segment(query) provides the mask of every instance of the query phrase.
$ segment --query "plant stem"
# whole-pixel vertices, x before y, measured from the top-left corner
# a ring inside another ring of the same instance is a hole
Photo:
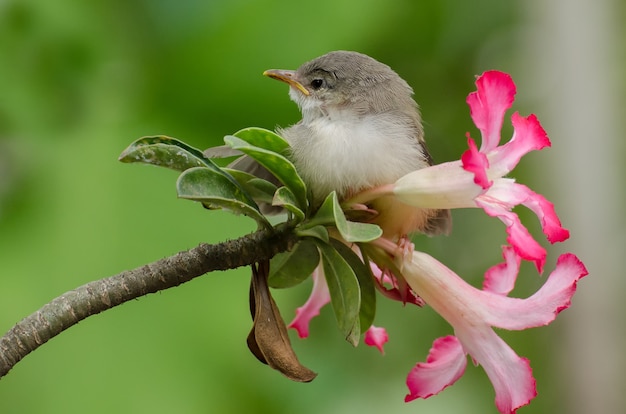
[[[61,295],[18,323],[0,339],[0,378],[7,374],[21,359],[55,336],[82,320],[136,298],[180,285],[208,272],[231,269],[269,259],[278,253],[291,249],[296,243],[298,239],[290,225],[286,223],[270,230],[264,229],[237,239],[214,245],[202,244],[194,248],[117,275],[91,282]]]

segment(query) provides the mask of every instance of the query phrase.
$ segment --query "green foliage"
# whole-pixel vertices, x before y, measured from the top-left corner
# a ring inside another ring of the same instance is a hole
[[[361,327],[370,327],[375,317],[376,309],[376,293],[371,269],[354,251],[344,244],[332,238],[331,244],[337,251],[352,269],[357,277],[360,289],[360,297],[359,322]]]
[[[266,149],[286,156],[289,148],[289,143],[281,137],[272,131],[261,128],[249,127],[251,128],[245,128],[233,134],[235,136],[252,145]]]
[[[234,136],[225,136],[224,141],[234,149],[239,150],[251,157],[264,167],[270,172],[293,193],[299,208],[305,212],[308,206],[306,190],[306,186],[298,174],[295,167],[292,162],[282,155],[273,151],[274,144],[268,145],[267,135],[262,132],[258,135],[262,138],[255,142],[252,140],[246,141]],[[267,145],[265,148],[258,145]]]
[[[271,261],[269,277],[269,286],[275,288],[289,288],[295,286],[310,277],[314,269],[319,265],[320,259],[320,255],[316,245],[311,238],[305,238],[297,244],[293,250],[276,255]]]
[[[276,185],[268,181],[242,171],[228,168],[223,168],[222,170],[228,173],[256,200],[261,203],[272,204],[274,196],[278,189]]]
[[[348,342],[357,346],[361,328],[359,324],[359,314],[361,298],[360,291],[360,287],[354,271],[341,255],[329,244],[321,242],[316,242],[321,253],[324,273],[330,294],[332,305],[338,324],[340,330]]]
[[[261,213],[260,202],[284,209],[287,220],[301,240],[292,251],[280,254],[273,258],[268,273],[268,285],[275,288],[286,288],[296,286],[308,278],[317,266],[321,266],[329,289],[332,305],[340,332],[348,342],[356,346],[362,333],[371,326],[375,313],[375,296],[373,280],[369,267],[347,244],[370,242],[383,234],[377,225],[347,220],[335,192],[331,193],[317,210],[311,209],[306,186],[289,158],[289,144],[279,135],[261,128],[246,128],[223,138],[234,154],[239,151],[262,165],[283,185],[278,187],[266,180],[229,167],[220,168],[200,151],[176,139],[162,136],[142,138],[132,143],[120,156],[120,161],[151,164],[182,171],[177,182],[178,197],[199,202],[208,209],[221,209],[251,217],[261,226],[271,227],[269,220]],[[271,323],[260,324],[249,339],[250,348],[261,361],[264,356],[284,353],[286,360],[293,359],[290,346],[286,347],[287,341],[280,341],[280,350],[268,349],[279,343],[261,340],[268,331],[282,332],[283,328],[274,325],[283,323],[275,309],[267,313],[274,315]],[[291,378],[298,378],[293,372],[294,364],[267,363]],[[276,308],[274,303],[259,303],[266,296],[256,294],[256,312],[264,306],[268,309]],[[230,155],[230,150],[222,151]],[[275,356],[271,360],[281,359]]]
[[[257,205],[240,185],[226,173],[203,167],[195,167],[184,171],[180,176],[177,182],[177,192],[179,197],[182,198],[201,202],[204,206],[210,209],[216,209],[223,208],[232,212],[246,215],[256,220],[260,226],[272,227],[261,213]]]
[[[285,187],[281,187],[276,190],[272,203],[274,205],[283,207],[294,215],[294,219],[297,221],[301,221],[305,219],[305,214],[299,206],[299,202],[289,188]]]
[[[149,136],[138,139],[125,149],[119,157],[119,161],[127,163],[139,162],[168,168],[179,171],[183,171],[193,167],[207,167],[219,172],[219,168],[209,159],[205,158],[202,152],[174,138],[163,136]]]
[[[348,221],[339,203],[335,192],[332,192],[325,200],[317,212],[310,221],[308,225],[334,225],[346,242],[368,242],[376,239],[382,235],[382,230],[376,225],[372,224]]]

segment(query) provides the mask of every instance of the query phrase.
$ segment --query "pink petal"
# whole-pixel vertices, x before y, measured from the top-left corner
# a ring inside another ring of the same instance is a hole
[[[482,311],[484,322],[492,326],[510,330],[519,330],[546,325],[552,322],[556,317],[558,313],[570,306],[572,297],[576,290],[578,280],[587,275],[588,273],[583,263],[574,255],[568,253],[560,256],[555,269],[549,276],[543,286],[533,295],[525,299],[510,298],[498,295],[489,296],[489,292],[483,292],[484,298],[478,302],[486,305]]]
[[[549,278],[544,285],[539,291],[529,298],[529,300],[555,308],[554,313],[554,319],[558,313],[570,306],[572,297],[576,290],[578,280],[588,275],[588,271],[582,262],[574,255],[570,253],[566,253],[559,257],[556,268],[551,274]]]
[[[418,363],[409,373],[406,382],[409,389],[409,393],[405,398],[405,403],[418,398],[427,398],[438,393],[448,386],[457,381],[463,374],[467,363],[467,359],[460,343],[455,336],[446,336],[435,340],[427,358],[427,362]]]
[[[405,262],[403,272],[409,284],[428,304],[457,330],[461,329],[470,330],[481,326],[496,327],[511,330],[519,330],[546,325],[553,321],[558,313],[569,306],[579,280],[588,274],[584,265],[574,254],[565,254],[559,257],[556,268],[548,277],[545,284],[534,294],[526,299],[512,298],[488,291],[479,290],[468,284],[454,272],[428,254],[415,251],[410,262]]]
[[[482,134],[482,141],[480,151],[484,153],[488,152],[494,149],[498,146],[500,139],[500,131],[502,127],[503,118],[505,113],[512,105],[516,91],[515,85],[508,74],[496,71],[487,71],[480,76],[476,81],[477,91],[470,93],[467,98],[467,102],[470,108],[470,114],[475,124]]]
[[[493,182],[488,179],[487,170],[489,167],[489,162],[484,153],[478,151],[475,141],[468,135],[468,143],[469,149],[462,154],[461,159],[463,169],[474,174],[474,183],[485,189],[489,188]]]
[[[491,200],[510,210],[515,206],[521,204],[525,206],[535,213],[540,220],[542,226],[542,230],[551,243],[563,241],[569,238],[569,232],[562,227],[553,205],[541,195],[536,193],[524,185],[515,183],[512,179],[498,179],[494,183],[482,197],[485,200]]]
[[[588,274],[584,266],[573,254],[566,254],[560,257],[556,267],[540,290],[527,299],[510,298],[493,292],[479,290],[468,284],[451,270],[427,254],[415,251],[410,259],[402,259],[402,271],[408,283],[428,304],[454,327],[456,336],[462,345],[464,351],[484,368],[496,390],[496,404],[501,413],[510,413],[529,402],[536,395],[535,384],[528,361],[520,357],[493,331],[492,326],[508,329],[524,329],[550,323],[560,311],[569,306],[578,280]],[[450,377],[445,377],[440,384],[427,381],[430,377],[423,377],[424,366],[416,366],[408,399],[432,395],[447,385]],[[508,266],[517,267],[517,258],[506,258],[511,262]],[[505,256],[511,254],[505,249]]]
[[[483,284],[483,290],[505,296],[514,288],[515,282],[520,269],[521,258],[516,254],[515,249],[510,246],[502,246],[504,262],[494,266],[487,270]]]
[[[386,342],[388,342],[388,335],[385,328],[372,325],[365,333],[364,337],[364,341],[366,345],[376,347],[384,356],[384,351],[383,347]]]
[[[495,175],[502,176],[511,171],[518,163],[522,156],[534,150],[540,150],[551,145],[549,138],[535,115],[531,115],[526,118],[523,117],[516,112],[512,115],[511,119],[514,130],[513,138],[505,144],[497,148],[489,155],[489,159],[494,171]]]
[[[307,301],[303,306],[296,309],[296,316],[292,322],[288,325],[288,328],[292,328],[296,330],[300,338],[306,338],[309,334],[309,324],[311,319],[319,314],[322,307],[330,302],[330,295],[326,281],[322,269],[319,265],[314,271],[312,275],[313,283],[313,288],[310,296]]]
[[[569,231],[563,228],[554,208],[554,205],[541,195],[534,192],[526,187],[527,188],[527,198],[522,204],[533,211],[541,221],[542,229],[548,240],[551,243],[561,242],[569,238]],[[525,187],[519,184],[517,186]]]
[[[469,285],[448,268],[427,254],[415,251],[410,262],[403,262],[405,276],[410,284],[426,302],[452,325],[465,353],[469,353],[473,359],[483,366],[496,391],[496,404],[501,413],[509,413],[526,404],[536,395],[535,382],[527,360],[519,357],[493,330],[485,318],[493,301],[503,304],[516,300],[489,292],[481,291]],[[415,377],[411,377],[411,393],[407,398],[431,395],[446,386],[455,376],[448,375],[439,382],[429,376],[424,377],[418,365],[415,370]],[[442,375],[440,371],[434,370],[435,374]],[[444,373],[453,371],[441,369]]]
[[[508,210],[507,206],[498,203],[498,200],[490,200],[481,196],[475,200],[477,205],[483,208],[488,215],[493,217],[497,217],[505,223],[508,236],[507,241],[515,250],[517,254],[525,260],[534,261],[538,271],[542,273],[546,257],[546,250],[538,244],[522,224],[518,216],[514,213]]]
[[[496,392],[495,404],[500,412],[508,414],[514,413],[516,409],[529,403],[536,395],[536,385],[529,362],[526,358],[521,358],[487,325],[470,326],[462,326],[454,331],[465,349],[484,369],[493,385]]]

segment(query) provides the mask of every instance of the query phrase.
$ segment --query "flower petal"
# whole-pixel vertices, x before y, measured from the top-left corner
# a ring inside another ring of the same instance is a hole
[[[560,256],[555,269],[549,276],[544,284],[535,294],[525,299],[521,299],[498,296],[486,297],[479,302],[488,305],[483,308],[484,321],[492,326],[510,330],[519,330],[546,325],[552,322],[560,312],[570,306],[572,297],[576,290],[578,280],[587,275],[588,273],[584,265],[575,255],[568,253]],[[490,292],[484,292],[485,296]]]
[[[511,179],[500,178],[494,181],[494,184],[482,195],[477,200],[477,204],[480,204],[481,200],[492,205],[498,205],[507,210],[509,210],[518,205],[523,205],[535,213],[540,220],[543,232],[551,243],[560,242],[569,239],[569,231],[563,228],[554,208],[554,205],[541,195],[536,193],[526,186],[521,184],[516,183]]]
[[[503,145],[494,149],[489,155],[489,160],[493,170],[492,174],[499,176],[503,176],[512,170],[518,163],[522,156],[534,150],[540,150],[551,145],[550,141],[545,131],[534,114],[527,117],[523,117],[516,112],[511,116],[511,121],[514,128],[514,134],[510,141]]]
[[[292,322],[288,325],[288,328],[292,328],[296,330],[300,338],[306,338],[309,334],[309,324],[311,319],[319,314],[322,307],[330,302],[330,295],[321,266],[318,266],[314,271],[312,275],[313,283],[313,288],[310,296],[304,305],[296,309],[296,316]]]
[[[469,149],[462,154],[461,159],[463,169],[474,174],[474,183],[482,187],[482,189],[487,189],[494,183],[488,179],[487,170],[489,167],[489,162],[486,155],[483,153],[478,151],[475,141],[468,135],[468,143]]]
[[[393,187],[393,192],[402,202],[416,207],[438,209],[467,208],[476,207],[473,200],[483,192],[482,188],[474,183],[474,173],[464,170],[460,160],[436,165],[411,172],[397,180]]]
[[[477,91],[473,92],[468,95],[467,102],[470,108],[470,114],[475,124],[482,134],[482,141],[480,151],[484,153],[495,149],[499,143],[504,114],[512,105],[516,91],[516,87],[511,78],[508,74],[496,71],[486,71],[476,80]]]
[[[498,200],[480,196],[476,201],[477,205],[483,208],[486,213],[490,216],[499,218],[506,225],[507,241],[515,250],[517,254],[526,260],[534,261],[539,273],[542,273],[547,253],[544,248],[535,241],[526,228],[521,222],[517,214],[508,210],[508,206],[500,204]]]
[[[405,398],[405,403],[418,398],[427,398],[438,393],[448,386],[453,384],[463,375],[467,363],[467,359],[460,343],[455,336],[446,336],[435,340],[427,358],[426,362],[417,363],[408,375],[406,383],[410,391]]]
[[[547,238],[550,243],[562,242],[569,238],[569,231],[563,228],[554,208],[554,205],[541,195],[534,192],[526,187],[527,191],[527,198],[522,204],[533,211],[541,221],[542,229]],[[525,187],[519,184],[516,184],[521,187]]]
[[[384,351],[383,347],[386,342],[388,342],[388,335],[385,328],[381,327],[377,327],[372,324],[369,329],[365,332],[364,339],[364,343],[369,346],[375,346],[384,356]]]
[[[438,313],[453,326],[456,335],[465,350],[478,363],[483,366],[496,391],[496,404],[501,413],[510,413],[529,402],[536,395],[535,382],[527,359],[521,358],[493,331],[492,325],[508,329],[523,329],[548,323],[554,319],[556,313],[569,305],[576,283],[586,272],[581,262],[572,255],[566,255],[560,259],[556,270],[551,274],[543,288],[539,292],[527,299],[511,298],[487,291],[481,291],[468,284],[455,273],[426,253],[415,251],[410,261],[405,259],[401,265],[404,276],[411,287],[419,295]],[[408,397],[422,395],[412,392]]]
[[[514,248],[510,246],[503,246],[502,251],[505,262],[496,265],[487,270],[485,274],[485,278],[483,284],[483,290],[505,296],[513,289],[518,275],[521,261],[521,258],[516,253]]]
[[[516,409],[529,403],[536,395],[536,385],[529,362],[526,358],[519,357],[488,325],[479,325],[470,327],[462,326],[454,331],[465,349],[484,369],[493,385],[496,392],[495,404],[500,412],[508,414],[514,413]]]

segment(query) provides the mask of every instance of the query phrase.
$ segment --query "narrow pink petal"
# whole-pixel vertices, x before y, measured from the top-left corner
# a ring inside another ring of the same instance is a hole
[[[541,222],[543,232],[551,243],[561,242],[569,238],[569,231],[563,228],[552,204],[541,195],[536,193],[526,186],[521,184],[516,183],[511,179],[500,178],[494,181],[494,184],[489,188],[487,193],[483,195],[482,199],[490,199],[494,202],[506,207],[510,210],[515,206],[521,204],[525,206],[535,213]]]
[[[482,292],[486,296],[479,302],[486,305],[483,309],[484,322],[495,327],[511,330],[518,330],[547,325],[555,319],[558,313],[570,306],[572,297],[575,293],[578,281],[588,273],[583,263],[574,255],[568,253],[560,256],[555,269],[548,277],[543,286],[533,295],[525,299],[521,299],[498,296],[488,296],[489,292]]]
[[[520,407],[526,405],[537,395],[535,380],[532,375],[532,371],[528,359],[519,357],[488,325],[469,326],[458,327],[455,332],[463,346],[464,350],[470,354],[484,369],[493,385],[496,392],[495,404],[500,413],[512,414]]]
[[[561,242],[569,238],[569,231],[561,226],[561,223],[554,209],[554,205],[541,195],[534,192],[526,187],[529,194],[526,199],[522,204],[534,212],[541,221],[542,229],[548,240],[551,243]],[[519,184],[517,186],[525,187]]]
[[[503,257],[505,261],[492,267],[486,271],[483,286],[483,290],[505,296],[514,288],[515,282],[519,271],[521,260],[520,255],[519,257],[512,246],[503,246],[502,249]]]
[[[560,256],[557,262],[557,266],[544,285],[539,291],[528,299],[555,308],[554,317],[563,310],[568,308],[571,303],[571,298],[576,290],[578,280],[588,275],[588,271],[584,265],[574,254],[567,253]]]
[[[495,149],[489,156],[489,160],[495,171],[494,174],[502,176],[511,171],[518,163],[522,156],[533,150],[540,150],[551,145],[549,138],[535,115],[531,115],[525,118],[520,115],[517,112],[512,115],[511,119],[514,130],[513,138],[505,144]]]
[[[300,338],[306,338],[309,334],[309,324],[311,319],[319,314],[322,307],[330,302],[330,295],[326,281],[322,269],[319,265],[312,274],[313,284],[313,288],[310,296],[307,301],[303,306],[296,309],[296,316],[292,322],[288,325],[288,328],[292,328],[296,330]]]
[[[409,393],[405,398],[405,403],[418,398],[427,398],[438,393],[448,386],[457,381],[464,373],[467,361],[463,348],[458,340],[455,336],[446,336],[435,340],[427,358],[427,362],[417,363],[408,375],[406,383],[409,389]]]
[[[378,327],[371,325],[369,329],[365,332],[364,337],[364,341],[366,345],[376,347],[384,356],[384,351],[383,347],[386,342],[388,342],[388,335],[386,329],[382,327]]]
[[[482,141],[480,151],[484,153],[488,152],[496,148],[499,143],[504,114],[512,105],[516,91],[515,85],[508,74],[496,71],[487,71],[480,76],[476,81],[477,91],[470,93],[467,98],[467,102],[470,108],[470,114],[475,124],[482,134]]]
[[[463,169],[474,174],[474,183],[480,186],[484,189],[488,188],[492,185],[492,181],[488,180],[487,171],[489,167],[489,162],[485,154],[478,151],[475,141],[468,135],[468,143],[469,149],[462,154],[461,159]]]
[[[507,236],[507,241],[515,250],[517,254],[525,260],[534,261],[538,271],[542,273],[546,257],[546,250],[538,244],[523,225],[516,213],[508,211],[507,207],[497,203],[498,200],[490,200],[481,196],[475,200],[477,205],[483,208],[486,213],[490,216],[499,218],[506,226]]]

